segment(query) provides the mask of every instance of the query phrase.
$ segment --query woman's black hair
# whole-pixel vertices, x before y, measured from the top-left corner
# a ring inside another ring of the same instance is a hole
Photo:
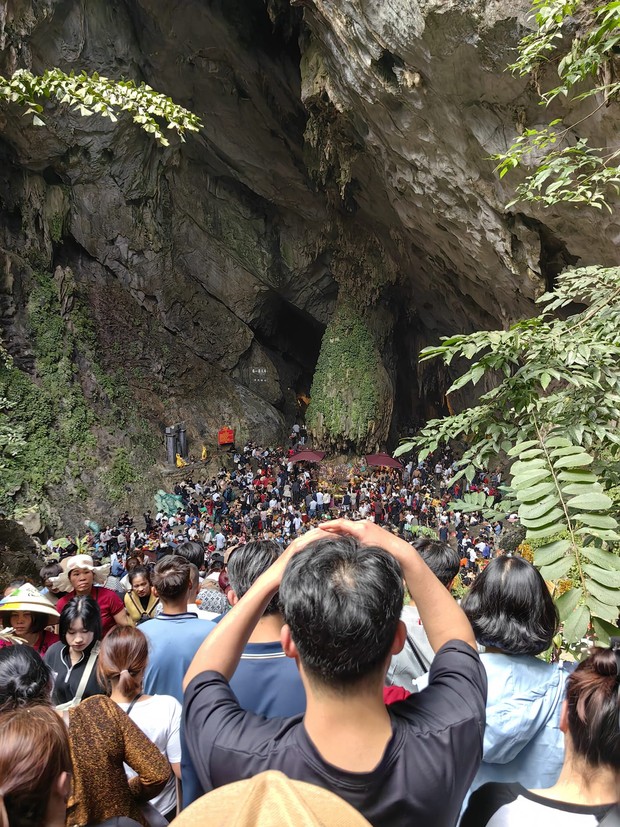
[[[537,655],[549,648],[558,627],[558,615],[545,581],[532,564],[518,556],[502,556],[492,560],[478,576],[463,601],[462,606],[473,628],[476,639],[482,645],[496,648],[511,654]]]
[[[25,645],[13,645],[0,649],[0,713],[7,710],[36,703],[49,703],[52,679],[51,672],[40,656],[32,647]]]
[[[31,624],[30,633],[40,633],[51,623],[48,615],[37,612],[30,612],[31,616]],[[16,613],[12,611],[10,612],[2,612],[2,622],[4,626],[11,626],[11,615]]]
[[[97,602],[92,596],[76,596],[66,604],[61,613],[59,623],[59,635],[63,644],[67,644],[66,636],[72,623],[76,620],[81,620],[85,630],[94,633],[93,641],[101,640],[102,636],[102,632],[101,613]]]
[[[59,563],[52,562],[46,564],[40,569],[39,574],[42,582],[45,583],[46,580],[51,577],[55,577],[62,574],[63,570]]]
[[[151,583],[151,573],[146,567],[142,566],[137,566],[129,571],[128,576],[129,581],[132,585],[135,577],[140,576],[145,578],[150,585]]]
[[[568,719],[568,727],[574,751],[592,766],[611,766],[617,771],[620,767],[620,667],[613,649],[597,648],[590,649],[589,656],[568,676],[566,692]]]

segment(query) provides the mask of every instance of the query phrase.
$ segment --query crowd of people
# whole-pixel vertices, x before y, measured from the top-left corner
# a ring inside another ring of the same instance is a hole
[[[49,546],[39,585],[21,578],[7,584],[0,611],[4,631],[0,635],[0,827],[82,825],[151,825],[238,824],[449,825],[492,827],[617,824],[620,786],[620,645],[592,649],[579,665],[543,659],[560,625],[546,582],[528,560],[502,551],[503,524],[450,508],[459,491],[451,484],[454,458],[448,454],[392,470],[352,465],[331,476],[328,467],[293,463],[290,451],[246,445],[211,479],[187,477],[176,485],[174,512],[144,513],[144,528],[125,512],[115,524]],[[498,499],[499,472],[481,471],[468,485]],[[462,602],[451,594],[457,577],[470,586]]]
[[[115,576],[118,556],[128,557],[130,567],[138,562],[155,561],[182,542],[198,540],[205,545],[208,563],[221,566],[226,548],[251,539],[273,540],[284,547],[293,539],[329,519],[347,516],[353,519],[369,519],[409,540],[426,533],[456,543],[467,571],[477,572],[482,561],[489,559],[498,551],[502,522],[486,523],[480,513],[467,513],[450,509],[450,503],[462,493],[463,487],[460,482],[450,483],[456,469],[456,461],[449,451],[416,464],[410,461],[400,469],[366,467],[362,461],[334,469],[327,465],[291,461],[301,443],[291,448],[265,448],[248,443],[239,451],[234,450],[226,456],[225,466],[209,479],[200,464],[192,465],[192,472],[174,486],[175,511],[144,512],[142,526],[127,512],[119,516],[115,526],[109,525],[96,532],[89,530],[79,543],[97,559],[110,558]],[[482,491],[499,499],[500,471],[481,471],[464,488],[468,491]],[[55,548],[53,539],[48,541],[48,551],[64,557],[78,550],[78,542],[69,536],[62,547]]]

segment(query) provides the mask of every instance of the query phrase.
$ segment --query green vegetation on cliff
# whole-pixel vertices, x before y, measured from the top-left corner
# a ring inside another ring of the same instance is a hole
[[[25,485],[29,500],[39,500],[47,486],[61,483],[67,474],[89,463],[95,444],[91,429],[95,418],[85,399],[77,374],[74,356],[78,343],[62,316],[58,287],[51,275],[40,270],[32,270],[32,284],[27,306],[27,318],[34,359],[34,377],[9,362],[0,366],[0,393],[9,403],[3,417],[24,440],[23,446],[15,455],[6,459],[0,495],[0,506],[10,513],[13,508],[13,495]]]
[[[311,389],[311,401],[306,414],[307,424],[318,444],[342,450],[364,446],[364,442],[373,431],[380,414],[381,398],[378,376],[381,365],[380,356],[366,324],[350,307],[345,305],[339,308],[325,331]]]
[[[13,515],[19,508],[44,504],[51,487],[66,484],[68,497],[84,499],[93,494],[93,485],[99,478],[104,496],[112,503],[119,503],[126,494],[126,487],[138,479],[141,467],[152,466],[157,441],[146,424],[134,414],[128,379],[119,369],[109,376],[100,365],[97,339],[85,300],[80,296],[70,270],[58,270],[52,276],[38,260],[27,278],[30,293],[25,311],[33,359],[33,370],[27,373],[8,358],[0,362],[0,463],[2,467],[2,483],[0,487],[0,510]],[[119,426],[132,433],[132,451],[117,446],[106,471],[97,436],[107,431],[118,434]]]

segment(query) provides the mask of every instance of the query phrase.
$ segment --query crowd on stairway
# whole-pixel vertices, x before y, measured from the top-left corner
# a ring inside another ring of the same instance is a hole
[[[489,523],[479,511],[457,507],[463,483],[453,483],[456,459],[448,452],[390,469],[355,461],[340,465],[294,461],[304,437],[298,428],[291,448],[266,448],[250,443],[229,453],[213,476],[199,463],[187,467],[169,495],[139,520],[126,512],[104,527],[89,521],[87,534],[49,541],[38,584],[22,577],[6,584],[0,612],[0,827],[199,825],[419,825],[477,827],[614,825],[620,780],[620,648],[595,648],[577,665],[546,657],[560,624],[547,586],[531,562],[501,548],[506,527],[517,515]],[[484,492],[501,511],[501,471],[482,468],[463,489]]]

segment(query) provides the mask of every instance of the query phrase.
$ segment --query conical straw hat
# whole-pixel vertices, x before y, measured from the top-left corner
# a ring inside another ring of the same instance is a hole
[[[28,583],[14,590],[0,601],[0,613],[19,611],[46,614],[50,617],[50,623],[55,624],[60,615],[52,603],[31,584]]]

